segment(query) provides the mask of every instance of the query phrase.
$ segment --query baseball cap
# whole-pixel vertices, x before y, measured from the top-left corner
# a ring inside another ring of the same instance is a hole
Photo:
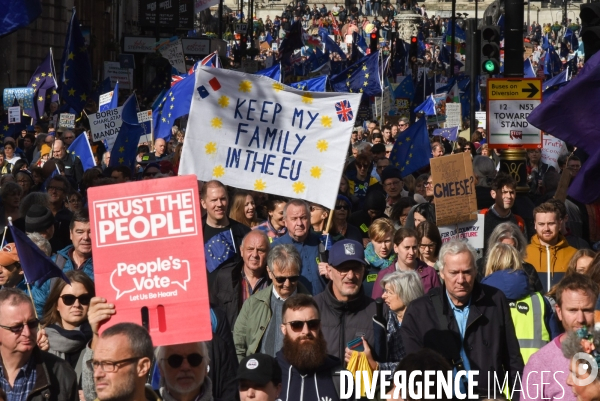
[[[270,381],[277,385],[281,383],[282,379],[282,374],[281,369],[277,361],[272,357],[270,355],[257,353],[246,357],[239,364],[236,380],[247,380],[261,386],[267,385]]]
[[[329,252],[329,264],[335,267],[349,261],[355,261],[364,264],[366,264],[363,245],[356,241],[348,239],[345,239],[334,243]]]
[[[5,266],[9,266],[15,263],[20,261],[15,244],[13,243],[9,243],[0,250],[0,265]]]

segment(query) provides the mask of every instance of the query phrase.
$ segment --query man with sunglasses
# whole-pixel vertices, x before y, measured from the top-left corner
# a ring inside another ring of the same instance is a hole
[[[277,360],[283,372],[281,401],[324,400],[338,400],[339,396],[334,380],[339,381],[339,377],[334,377],[335,372],[340,368],[340,360],[327,354],[327,343],[321,330],[321,324],[319,308],[312,297],[302,294],[296,294],[285,301],[283,307],[283,322],[281,329],[284,335],[283,349],[277,353]]]
[[[192,343],[164,346],[158,347],[156,352],[158,368],[162,377],[164,384],[160,389],[161,398],[166,401],[172,400],[177,401],[185,401],[189,400],[200,401],[213,401],[212,383],[207,373],[210,360],[207,345],[203,342]]]
[[[329,354],[340,359],[345,359],[348,343],[356,338],[363,337],[372,346],[374,342],[374,332],[372,318],[376,313],[375,301],[365,294],[362,286],[366,264],[363,245],[356,241],[345,239],[334,243],[329,252],[328,270],[330,281],[326,290],[314,298],[318,306],[321,316],[321,329],[327,342],[327,350]]]
[[[401,132],[405,131],[409,126],[410,124],[409,119],[405,117],[404,117],[400,119],[398,125],[400,133]]]
[[[36,344],[36,338],[38,334],[39,321],[36,317],[31,301],[27,295],[19,289],[11,288],[3,288],[0,293],[0,387],[7,395],[7,400],[20,400],[43,401],[41,400],[74,401],[79,400],[76,374],[67,362],[54,355],[41,351]]]
[[[270,355],[274,357],[283,345],[283,334],[279,328],[283,322],[282,311],[284,301],[297,292],[300,293],[309,294],[308,290],[299,282],[300,276],[300,267],[302,262],[300,254],[292,244],[282,244],[272,248],[267,259],[267,267],[272,283],[269,287],[251,296],[243,305],[234,327],[233,334],[238,361],[247,356],[258,352]]]

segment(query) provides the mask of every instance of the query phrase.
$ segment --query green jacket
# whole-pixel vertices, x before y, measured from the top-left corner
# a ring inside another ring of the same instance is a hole
[[[261,340],[266,330],[272,315],[270,307],[270,301],[273,290],[273,283],[269,286],[248,298],[244,303],[234,326],[233,335],[238,361],[240,361],[246,356],[251,355],[260,351]],[[310,294],[306,288],[298,281],[297,293]]]

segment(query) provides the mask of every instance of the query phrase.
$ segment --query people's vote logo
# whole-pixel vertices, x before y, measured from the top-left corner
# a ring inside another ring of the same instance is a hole
[[[123,295],[134,292],[139,295],[130,295],[131,301],[153,298],[154,296],[143,296],[143,294],[152,293],[158,297],[162,297],[176,295],[176,293],[170,294],[179,287],[187,292],[187,284],[190,280],[190,264],[188,260],[184,260],[171,256],[144,262],[132,263],[119,262],[111,274],[110,281],[111,286],[116,292],[116,297],[117,301]]]

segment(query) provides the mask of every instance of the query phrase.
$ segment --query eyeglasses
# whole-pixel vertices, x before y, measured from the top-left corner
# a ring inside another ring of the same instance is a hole
[[[366,169],[370,166],[367,164],[356,164],[357,169]]]
[[[62,187],[50,186],[46,188],[48,189],[46,190],[50,191],[54,191],[61,192],[65,191],[65,188]]]
[[[296,283],[299,279],[300,276],[296,275],[297,276],[282,276],[278,277],[273,274],[275,281],[280,284],[284,284],[288,279],[290,282],[291,283]]]
[[[341,276],[345,276],[351,271],[353,271],[354,275],[362,273],[364,266],[361,264],[356,264],[350,267],[344,266],[343,268],[342,266],[334,267],[334,271],[335,269]]]
[[[173,354],[168,357],[163,359],[164,360],[166,359],[170,367],[174,368],[178,368],[182,365],[184,360],[187,359],[188,363],[191,367],[197,367],[201,364],[203,360],[203,356],[198,353],[194,353],[186,356],[181,355],[177,354]]]
[[[74,139],[74,137],[72,136],[65,136],[64,138],[65,140]]]
[[[309,330],[313,330],[311,331],[317,330],[320,326],[320,320],[318,319],[311,319],[313,320],[303,321],[293,321],[285,323],[284,322],[284,326],[289,324],[293,332],[301,332],[303,329],[305,325],[307,325]]]
[[[464,149],[465,151],[470,150],[472,149],[469,147],[465,147]]]
[[[388,187],[387,188],[395,186],[400,186],[402,182],[403,181],[391,181],[393,182],[389,182],[385,184],[384,183],[384,187]]]
[[[428,182],[424,183],[425,188],[426,187],[429,187],[433,185],[433,182]]]
[[[71,294],[66,294],[61,296],[60,297],[66,306],[70,306],[74,304],[76,300],[80,300],[79,301],[80,304],[85,306],[89,305],[91,298],[90,294],[83,294],[79,296],[75,296]]]
[[[109,373],[115,372],[123,365],[129,364],[137,361],[143,357],[133,357],[130,358],[112,362],[113,361],[105,361],[89,360],[85,362],[90,370],[94,371],[98,368],[101,368],[102,371]]]
[[[0,325],[0,328],[10,331],[13,333],[18,334],[22,332],[25,326],[25,325],[31,330],[35,330],[37,329],[39,324],[39,320],[37,319],[33,319],[33,320],[23,323],[12,326],[8,326]]]
[[[400,124],[397,126],[402,127],[406,126],[406,124]]]
[[[152,176],[152,177],[156,176],[159,172],[158,171],[156,172],[146,172],[144,173],[144,177],[148,177]]]
[[[342,205],[336,205],[335,208],[337,210],[347,210],[349,209],[348,205],[344,204],[340,204]]]

